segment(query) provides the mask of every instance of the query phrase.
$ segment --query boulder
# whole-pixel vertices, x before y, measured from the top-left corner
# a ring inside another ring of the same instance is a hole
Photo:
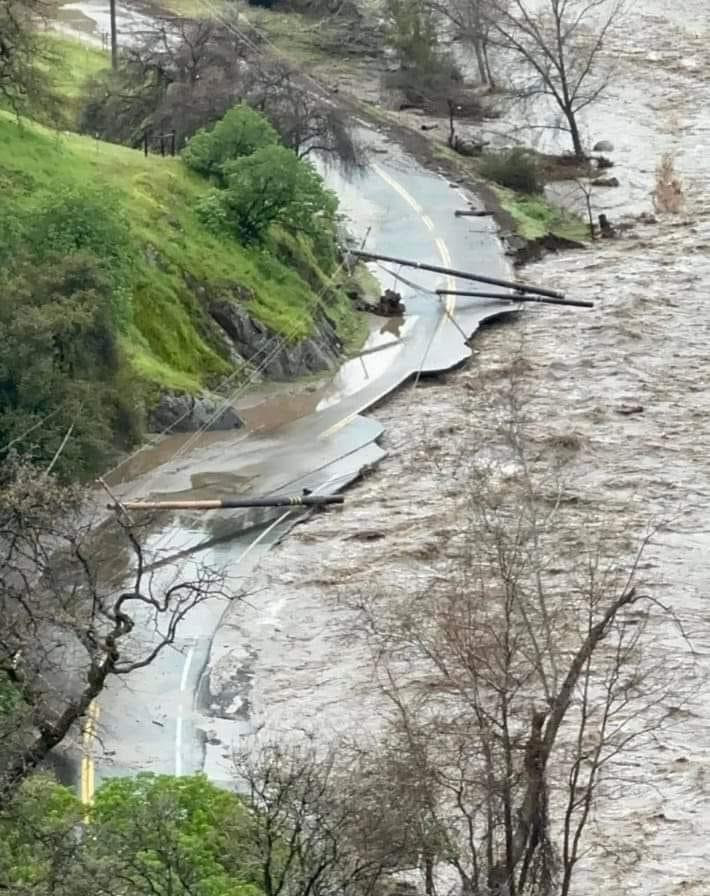
[[[488,145],[487,141],[479,142],[457,138],[453,141],[453,149],[460,155],[467,157],[476,157],[481,156],[486,145]]]
[[[614,152],[614,145],[610,141],[606,140],[601,140],[594,144],[593,149],[594,152]]]
[[[605,187],[619,187],[620,185],[619,181],[616,177],[613,176],[609,177],[598,177],[592,180],[591,183],[592,186]]]
[[[218,396],[204,393],[198,396],[170,391],[164,391],[157,404],[149,414],[148,426],[151,432],[163,432],[168,431],[178,433],[191,432],[201,429],[212,431],[231,430],[242,426],[243,422],[235,410],[229,405],[223,406],[223,400]]]

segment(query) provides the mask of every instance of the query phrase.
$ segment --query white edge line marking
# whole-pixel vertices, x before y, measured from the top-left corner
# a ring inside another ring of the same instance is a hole
[[[179,777],[182,773],[182,727],[183,723],[182,712],[182,703],[180,705],[176,722],[175,743],[175,775]],[[275,520],[242,552],[237,561],[239,562],[271,531],[281,522],[292,513],[291,508]],[[186,690],[188,673],[194,654],[194,644],[190,649],[186,658],[181,677],[180,688],[181,693]],[[337,477],[330,477],[315,493],[324,488]]]
[[[237,564],[257,545],[261,542],[266,535],[270,532],[281,522],[293,512],[295,508],[292,508],[284,513],[270,524],[242,553],[237,560]],[[318,488],[312,494],[316,495],[324,489],[328,485],[338,477],[332,476]]]
[[[190,648],[186,657],[182,673],[180,684],[180,691],[183,692],[186,690],[188,674],[194,654],[195,648],[193,644]]]
[[[252,542],[248,546],[237,559],[237,563],[241,562],[251,551],[258,544],[281,522],[291,514],[292,510],[288,510],[275,520]]]
[[[183,722],[182,713],[182,699],[178,709],[178,714],[176,722],[175,747],[175,776],[181,776],[182,772],[182,726]],[[195,651],[195,647],[193,643],[188,652],[183,667],[180,683],[180,691],[182,695],[186,690],[189,671]]]
[[[182,716],[179,714],[176,723],[175,748],[175,775],[179,777],[182,773],[182,758],[181,754],[182,750]]]
[[[423,215],[422,220],[424,224],[430,232],[434,232],[434,227],[433,223],[431,219],[428,215]]]

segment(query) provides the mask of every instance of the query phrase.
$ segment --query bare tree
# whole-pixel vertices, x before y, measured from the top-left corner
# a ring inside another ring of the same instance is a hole
[[[428,6],[432,13],[451,27],[454,38],[463,42],[474,50],[479,79],[482,84],[494,87],[495,81],[489,55],[491,23],[495,15],[495,11],[489,0],[428,0]]]
[[[486,0],[490,42],[501,52],[510,54],[526,74],[524,82],[518,89],[527,97],[544,96],[551,98],[561,113],[565,123],[561,128],[570,134],[574,154],[580,159],[585,156],[579,121],[579,114],[598,100],[610,83],[612,70],[599,58],[609,30],[618,22],[627,5],[627,0],[544,0],[537,6],[525,0]]]
[[[143,33],[140,40],[125,50],[117,73],[105,72],[90,85],[80,122],[83,131],[138,145],[146,132],[157,134],[175,131],[177,144],[181,146],[200,128],[213,126],[227,111],[240,102],[245,102],[262,112],[272,123],[286,145],[301,157],[314,153],[337,161],[347,168],[357,167],[361,156],[346,115],[324,93],[307,81],[293,67],[272,56],[259,43],[255,33],[245,34],[243,23],[233,27],[229,21],[168,19],[157,21],[155,27]]]
[[[312,746],[284,746],[268,742],[255,749],[246,749],[235,757],[237,787],[252,810],[252,826],[248,834],[249,849],[259,869],[258,884],[267,896],[330,896],[354,894],[365,896],[376,892],[385,877],[397,867],[407,835],[406,829],[385,827],[390,817],[380,811],[381,793],[371,786],[373,771],[367,754],[345,751],[335,744],[321,757]]]
[[[625,558],[626,533],[593,540],[575,503],[568,502],[557,471],[546,469],[527,438],[518,395],[512,385],[504,410],[498,409],[504,435],[501,457],[494,462],[482,455],[472,467],[470,487],[457,509],[459,533],[439,546],[445,561],[436,568],[426,589],[419,593],[370,595],[360,601],[361,618],[371,642],[382,689],[394,709],[391,719],[403,781],[408,773],[418,778],[403,805],[415,824],[427,892],[434,893],[447,868],[455,873],[463,893],[514,896],[557,893],[568,896],[592,811],[604,795],[617,796],[635,751],[655,738],[677,696],[682,672],[655,646],[653,615],[663,618],[670,615],[639,579],[640,560],[652,532]],[[391,757],[391,737],[385,755]]]
[[[88,86],[80,122],[81,130],[137,146],[146,131],[156,134],[175,130],[178,146],[201,127],[212,125],[242,98],[244,65],[253,45],[252,37],[230,27],[229,21],[166,19],[156,21],[155,25],[141,34],[139,39],[123,51],[117,72],[103,72]]]
[[[221,593],[221,577],[201,567],[192,579],[176,577],[168,581],[149,569],[141,542],[141,530],[123,518],[118,529],[102,530],[103,544],[86,518],[85,495],[79,488],[63,486],[23,465],[0,488],[0,616],[4,622],[0,640],[0,695],[3,710],[0,714],[0,798],[5,802],[33,770],[64,740],[102,690],[109,676],[123,676],[148,665],[174,641],[180,623],[199,602]]]
[[[250,105],[265,115],[280,135],[285,145],[302,158],[312,154],[320,155],[323,159],[335,161],[346,169],[352,170],[361,164],[363,152],[354,137],[346,114],[316,87],[306,82],[301,74],[286,62],[267,58],[253,59],[245,75],[244,99]]]

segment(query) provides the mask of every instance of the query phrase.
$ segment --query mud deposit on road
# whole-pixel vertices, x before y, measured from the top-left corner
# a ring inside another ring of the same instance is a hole
[[[456,513],[472,452],[485,444],[494,453],[501,396],[514,372],[540,463],[560,462],[567,496],[575,501],[585,525],[618,533],[619,542],[630,550],[649,521],[672,520],[647,553],[642,575],[654,594],[675,608],[691,638],[697,657],[686,678],[693,692],[689,704],[674,708],[678,725],[659,734],[655,748],[635,757],[634,785],[599,813],[591,842],[607,844],[590,858],[586,893],[706,894],[710,862],[710,708],[705,697],[710,666],[710,614],[706,597],[710,579],[708,512],[710,501],[710,396],[708,373],[710,262],[710,186],[706,163],[708,59],[700,5],[686,4],[683,22],[667,22],[668,11],[643,3],[642,25],[611,48],[623,56],[624,74],[644,98],[637,125],[623,133],[618,122],[630,111],[601,112],[593,133],[617,142],[619,170],[635,171],[611,206],[647,211],[659,153],[672,148],[686,188],[687,214],[636,227],[623,238],[590,251],[551,258],[525,272],[529,280],[542,280],[597,303],[593,312],[535,308],[516,321],[490,328],[476,336],[474,357],[466,368],[440,382],[407,389],[375,413],[385,427],[388,457],[375,474],[351,490],[345,511],[316,515],[266,558],[250,586],[253,608],[238,621],[254,658],[249,696],[252,724],[281,735],[301,729],[324,741],[343,731],[377,728],[379,706],[366,651],[356,637],[342,638],[350,619],[342,597],[385,587],[419,590],[435,571],[443,546],[456,530]],[[659,616],[657,635],[671,665],[684,649],[674,629]],[[643,134],[643,146],[628,135]]]

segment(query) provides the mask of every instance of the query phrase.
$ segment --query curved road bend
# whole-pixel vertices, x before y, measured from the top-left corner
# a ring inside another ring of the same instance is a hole
[[[397,285],[408,309],[399,329],[390,320],[374,338],[378,350],[344,363],[312,413],[265,433],[231,433],[197,446],[189,455],[163,464],[157,470],[119,486],[121,496],[176,496],[299,491],[303,486],[326,493],[341,489],[367,465],[377,462],[384,454],[376,442],[383,430],[376,420],[359,414],[418,372],[431,373],[456,367],[471,354],[461,333],[473,334],[482,321],[510,311],[509,304],[450,298],[445,308],[436,297]],[[248,683],[251,647],[239,632],[219,625],[226,602],[215,597],[196,608],[182,624],[177,643],[148,668],[111,683],[92,710],[82,736],[81,793],[88,800],[101,777],[146,771],[184,775],[203,769],[216,780],[230,777],[223,752],[250,728],[247,702],[236,685],[230,721],[215,717],[205,699],[211,666],[227,650],[238,667],[239,651],[243,651],[243,680]],[[423,170],[410,157],[384,155],[352,184],[329,174],[356,237],[363,238],[369,227],[368,250],[505,277],[510,273],[490,219],[455,218],[454,211],[467,205],[469,197],[440,177]],[[155,588],[188,575],[198,561],[225,572],[229,592],[236,593],[264,552],[281,539],[299,517],[294,512],[277,515],[255,527],[236,512],[231,515],[174,513],[161,516],[147,546],[152,558],[166,561],[155,573]],[[272,624],[279,610],[270,604],[268,594],[250,594],[245,615],[255,626]],[[440,275],[410,270],[402,275],[430,290],[455,284]],[[148,626],[138,636],[149,642],[152,634]],[[383,284],[391,285],[391,277],[382,274]],[[219,737],[207,738],[205,731],[217,732]]]

